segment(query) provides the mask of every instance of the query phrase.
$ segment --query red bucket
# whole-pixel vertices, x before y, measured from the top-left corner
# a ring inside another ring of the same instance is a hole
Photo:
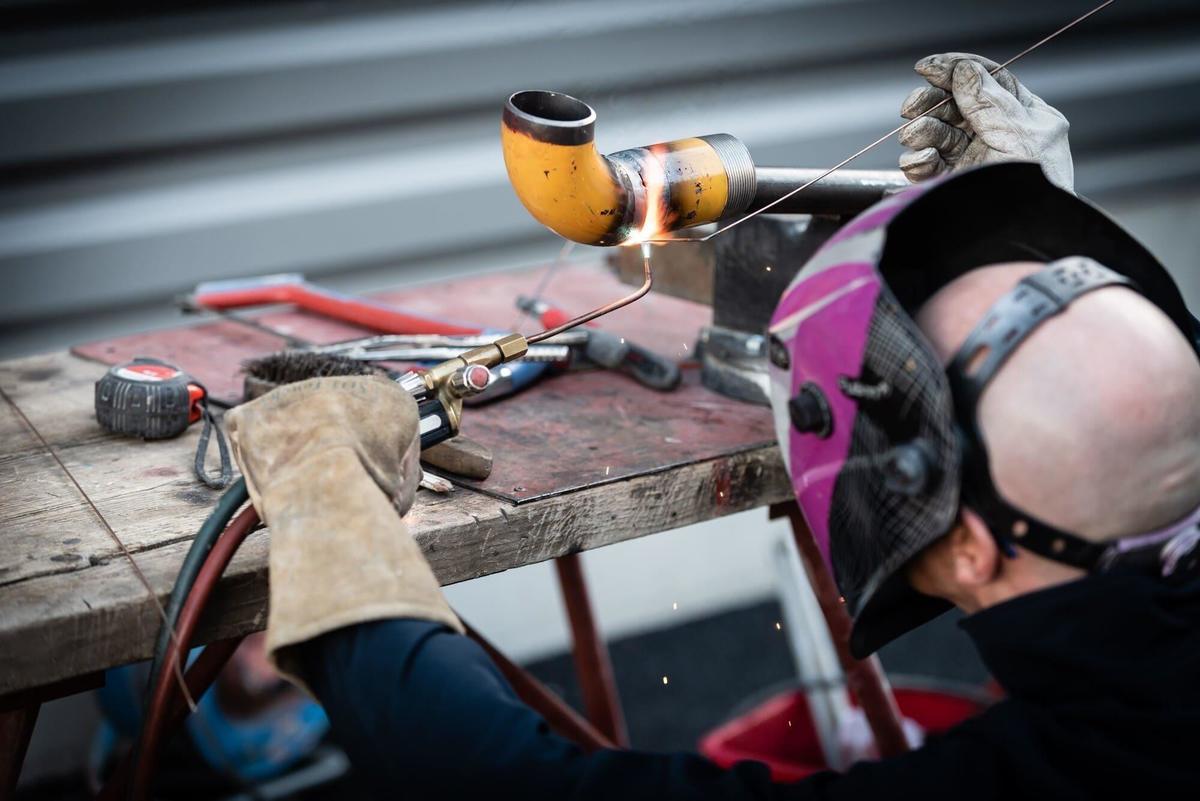
[[[720,766],[727,768],[747,759],[768,765],[774,782],[791,782],[824,770],[827,766],[803,690],[793,690],[770,698],[750,711],[720,726],[701,739],[700,752]],[[919,724],[928,735],[943,732],[985,709],[989,703],[982,692],[931,689],[893,688],[894,694],[901,714]]]

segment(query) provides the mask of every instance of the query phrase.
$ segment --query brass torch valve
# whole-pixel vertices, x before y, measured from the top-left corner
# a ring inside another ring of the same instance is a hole
[[[410,371],[398,379],[398,383],[416,399],[419,411],[421,446],[424,449],[457,435],[461,424],[463,398],[484,391],[491,380],[490,368],[523,357],[528,349],[528,341],[521,334],[508,334],[489,344],[472,349],[430,368]]]

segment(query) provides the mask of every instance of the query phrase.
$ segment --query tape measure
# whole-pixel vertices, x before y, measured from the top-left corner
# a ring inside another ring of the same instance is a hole
[[[155,358],[139,357],[130,362],[113,366],[95,385],[95,417],[104,430],[119,434],[153,440],[172,438],[181,435],[191,424],[203,419],[205,424],[198,445],[194,466],[197,477],[211,488],[223,488],[233,477],[226,442],[218,427],[217,436],[221,462],[220,478],[211,478],[204,469],[204,459],[212,429],[217,425],[207,406],[207,393],[203,385],[175,366]]]
[[[97,420],[107,431],[147,439],[163,439],[178,436],[192,423],[199,421],[203,415],[203,406],[207,393],[201,385],[177,367],[154,358],[137,358],[130,362],[112,367],[95,385],[95,411]]]

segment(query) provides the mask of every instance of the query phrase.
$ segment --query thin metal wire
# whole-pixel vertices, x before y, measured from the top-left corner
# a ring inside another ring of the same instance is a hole
[[[528,344],[534,344],[559,334],[628,305],[641,298],[650,291],[653,281],[651,262],[651,246],[649,242],[642,242],[641,247],[643,258],[644,281],[642,285],[632,293],[614,302],[572,319],[554,328],[542,331],[527,338]]]
[[[646,240],[654,243],[683,242],[701,243],[706,242],[781,203],[823,179],[902,131],[924,117],[952,101],[953,95],[948,96],[919,115],[889,131],[853,154],[814,178],[758,209],[749,213],[737,220],[702,237],[694,238],[668,238]],[[1105,2],[1073,20],[1007,60],[988,73],[994,75],[1028,54],[1112,4],[1117,0],[1107,0]]]
[[[120,539],[111,525],[75,477],[38,429],[21,409],[1,387],[0,396],[15,411],[22,421],[67,477],[129,563],[140,582],[149,594],[165,626],[168,622],[166,612],[160,600],[129,550]],[[177,661],[174,672],[185,700],[192,712],[196,711],[196,703],[186,685],[182,671]],[[169,629],[169,635],[176,645],[180,648],[174,627]]]
[[[949,95],[941,101],[914,118],[899,125],[824,172],[771,202],[733,222],[702,237],[694,238],[681,237],[677,238],[647,239],[641,241],[645,279],[643,285],[633,293],[619,300],[580,316],[552,329],[546,330],[526,338],[531,345],[624,307],[644,296],[652,287],[652,275],[650,261],[650,245],[681,242],[701,243],[706,242],[779,204],[811,186],[881,144],[927,115],[950,102],[954,98]],[[1076,18],[1005,61],[990,72],[992,76],[1117,1],[1107,0],[1086,13]],[[543,285],[548,279],[549,269],[543,279]],[[569,252],[565,244],[562,252]]]

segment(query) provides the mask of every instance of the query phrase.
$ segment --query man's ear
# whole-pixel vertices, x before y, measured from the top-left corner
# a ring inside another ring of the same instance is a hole
[[[1001,555],[999,547],[986,524],[973,510],[963,506],[961,513],[961,525],[957,526],[951,534],[951,551],[954,574],[956,582],[965,587],[979,587],[990,583],[999,572]]]

